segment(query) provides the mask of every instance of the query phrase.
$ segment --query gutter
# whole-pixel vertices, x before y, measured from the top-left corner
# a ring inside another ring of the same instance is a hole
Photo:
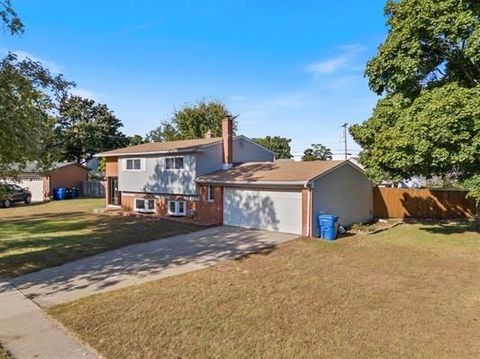
[[[309,181],[247,181],[249,180],[242,181],[216,180],[200,179],[200,178],[195,181],[198,183],[206,184],[229,185],[256,185],[260,186],[262,185],[297,186],[307,186]]]
[[[99,153],[94,155],[95,158],[106,157],[116,157],[133,156],[137,156],[152,155],[161,154],[182,153],[187,153],[196,152],[198,148],[194,147],[191,147],[193,148],[183,149],[172,150],[160,151],[141,152],[131,153],[114,153],[110,154],[106,153]]]

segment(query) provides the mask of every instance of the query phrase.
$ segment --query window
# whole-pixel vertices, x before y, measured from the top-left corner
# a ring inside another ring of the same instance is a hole
[[[165,164],[166,169],[183,169],[184,165],[184,161],[183,157],[167,157],[166,160],[166,166]]]
[[[134,158],[136,159],[126,159],[125,162],[125,170],[128,171],[142,171],[143,169],[143,165],[142,167],[143,162],[142,159]]]
[[[135,211],[147,213],[154,213],[155,211],[155,200],[153,199],[144,199],[136,198],[135,201]]]
[[[186,202],[184,201],[169,201],[168,206],[168,214],[174,216],[185,216],[186,214]]]
[[[210,201],[214,201],[214,187],[210,185],[208,187],[207,196],[207,200]]]

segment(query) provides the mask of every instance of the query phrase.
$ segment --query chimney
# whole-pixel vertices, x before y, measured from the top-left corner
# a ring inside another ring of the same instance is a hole
[[[233,121],[231,117],[227,117],[223,120],[222,125],[223,151],[223,169],[225,170],[231,168],[233,164]]]
[[[213,134],[211,130],[209,129],[205,134],[205,138],[208,139],[209,139],[213,138]]]

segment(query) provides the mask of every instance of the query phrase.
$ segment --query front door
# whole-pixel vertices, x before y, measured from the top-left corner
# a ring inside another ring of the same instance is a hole
[[[119,190],[118,189],[118,177],[109,177],[108,180],[109,195],[108,196],[108,204],[115,205],[120,205],[121,203],[121,195]]]

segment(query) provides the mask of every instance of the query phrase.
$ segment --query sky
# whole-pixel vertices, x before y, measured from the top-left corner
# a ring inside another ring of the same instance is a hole
[[[77,83],[74,93],[107,104],[123,122],[126,135],[145,134],[170,117],[174,110],[202,99],[223,101],[238,118],[239,132],[249,137],[280,136],[291,138],[292,153],[298,158],[305,149],[314,143],[325,144],[340,158],[343,147],[341,136],[343,123],[360,123],[370,116],[378,97],[370,91],[364,73],[365,66],[387,34],[383,12],[385,0],[347,0],[341,1],[315,0],[224,0],[168,1],[12,0],[13,5],[25,24],[26,30],[22,36],[11,37],[6,32],[0,35],[0,52],[10,51],[39,60],[53,71],[63,73],[66,78]],[[350,151],[354,156],[361,149],[348,137]]]

